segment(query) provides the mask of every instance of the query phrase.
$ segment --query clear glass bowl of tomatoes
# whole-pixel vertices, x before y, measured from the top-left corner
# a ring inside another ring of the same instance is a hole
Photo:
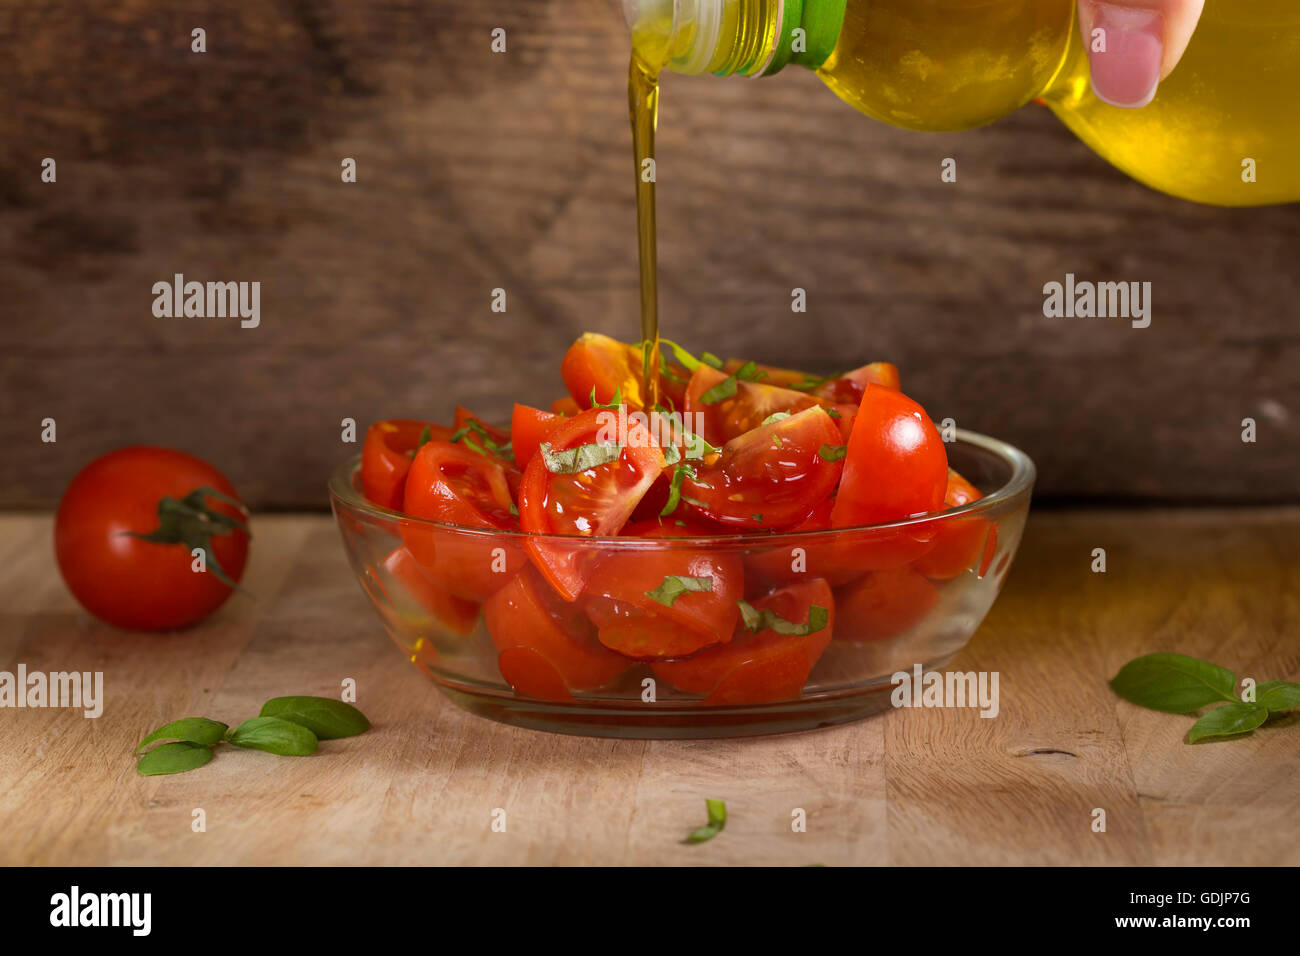
[[[853,720],[887,708],[897,672],[941,668],[967,643],[989,610],[1011,565],[1027,514],[1036,470],[1027,455],[1002,442],[960,429],[944,437],[921,408],[901,391],[895,367],[879,362],[835,376],[821,376],[692,353],[666,342],[656,351],[587,333],[565,355],[561,371],[569,393],[548,411],[517,404],[508,430],[460,408],[450,426],[401,418],[372,424],[361,455],[345,463],[330,480],[331,500],[348,555],[364,591],[404,655],[463,707],[480,715],[536,729],[618,737],[705,737],[787,732]]]

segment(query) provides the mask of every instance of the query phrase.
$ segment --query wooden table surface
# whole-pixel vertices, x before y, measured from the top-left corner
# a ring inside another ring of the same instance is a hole
[[[1201,655],[1258,680],[1300,678],[1300,510],[1175,512],[1070,512],[1034,514],[1004,594],[953,669],[996,670],[1001,674],[1001,713],[984,720],[973,710],[902,710],[844,726],[802,734],[724,741],[621,741],[554,735],[508,727],[463,714],[399,656],[350,573],[331,518],[319,516],[260,516],[246,583],[255,598],[234,597],[216,616],[190,632],[158,636],[120,632],[91,620],[73,603],[54,569],[49,515],[0,517],[0,669],[104,671],[106,705],[98,720],[60,709],[0,710],[0,863],[7,864],[1224,864],[1300,864],[1300,717],[1286,718],[1243,739],[1191,746],[1182,742],[1192,719],[1144,711],[1115,698],[1106,680],[1133,655],[1161,650]],[[285,758],[226,748],[205,769],[179,776],[144,778],[135,774],[132,747],[149,729],[184,715],[205,715],[231,723],[256,713],[263,699],[292,692],[335,695],[346,677],[357,682],[359,704],[376,726],[362,737],[326,743],[313,758]],[[684,845],[683,835],[704,821],[708,797],[725,799],[730,814],[725,832],[708,844]],[[1107,573],[1089,570],[1095,547],[1107,550]],[[806,811],[807,831],[791,832],[794,809]],[[493,811],[506,810],[506,832],[492,832]],[[1092,830],[1094,808],[1106,810],[1106,832]],[[191,829],[197,808],[204,810],[206,831]]]

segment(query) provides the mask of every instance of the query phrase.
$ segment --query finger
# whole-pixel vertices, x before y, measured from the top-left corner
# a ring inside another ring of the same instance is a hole
[[[1093,90],[1100,99],[1113,105],[1127,107],[1143,107],[1155,96],[1159,83],[1174,69],[1184,52],[1203,10],[1204,0],[1124,0],[1112,3],[1095,0],[1079,0],[1079,15],[1083,40],[1089,52]]]

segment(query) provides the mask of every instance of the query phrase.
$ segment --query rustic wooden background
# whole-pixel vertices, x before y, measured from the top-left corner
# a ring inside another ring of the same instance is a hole
[[[616,0],[235,0],[163,3],[158,0],[0,0],[0,507],[46,507],[89,457],[127,442],[171,444],[211,458],[258,507],[323,507],[325,475],[352,449],[340,443],[340,420],[412,415],[447,418],[456,400],[503,418],[516,397],[542,404],[559,393],[558,356],[583,328],[634,338],[637,304],[632,177],[625,88],[627,44]],[[1039,461],[1044,498],[1182,502],[1293,501],[1300,394],[1300,221],[1296,207],[1227,211],[1174,201],[1127,180],[1073,139],[1046,110],[1031,108],[988,129],[948,137],[903,133],[859,117],[803,71],[766,80],[666,79],[659,161],[663,315],[669,334],[697,347],[822,369],[886,357],[902,365],[905,385],[935,415],[1015,441]],[[1141,332],[1115,321],[1043,319],[1041,287],[1069,272],[1094,280],[1151,280],[1155,321]],[[154,319],[151,286],[178,271],[197,279],[262,282],[262,326],[247,331],[232,320]],[[809,314],[791,316],[790,290],[808,289]],[[939,162],[958,158],[959,183],[941,184]],[[208,53],[190,53],[190,29],[207,29]],[[357,159],[359,183],[340,182],[341,158]],[[1241,419],[1258,419],[1258,443],[1240,441]],[[490,52],[492,28],[507,29],[508,53]],[[57,159],[58,183],[40,182],[41,160]],[[58,443],[41,443],[40,421],[56,418]],[[493,288],[507,289],[508,312],[490,312]]]

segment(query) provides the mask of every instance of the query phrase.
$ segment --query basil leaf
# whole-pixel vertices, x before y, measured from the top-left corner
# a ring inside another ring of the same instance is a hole
[[[1194,724],[1189,733],[1188,740],[1190,744],[1209,737],[1238,735],[1250,732],[1262,725],[1269,716],[1269,708],[1259,703],[1238,702],[1219,707],[1209,712]]]
[[[708,841],[718,835],[725,827],[727,814],[724,800],[706,799],[708,822],[705,826],[700,827],[688,834],[685,842],[696,843]]]
[[[769,629],[783,636],[807,636],[825,628],[829,621],[829,613],[826,608],[816,605],[810,605],[806,624],[787,620],[769,609],[760,611],[742,599],[738,603],[740,609],[744,626],[752,632]]]
[[[431,428],[429,425],[425,425],[418,436],[416,448],[416,452],[431,440]]]
[[[1284,681],[1268,681],[1256,686],[1256,703],[1265,706],[1272,714],[1300,707],[1300,684]]]
[[[736,394],[739,381],[753,381],[759,378],[766,377],[766,373],[759,371],[755,362],[751,360],[747,362],[721,382],[709,389],[701,395],[700,400],[701,404],[713,404]]]
[[[282,755],[307,755],[316,751],[318,739],[315,733],[302,725],[275,716],[259,716],[245,721],[227,735],[228,742],[236,746]]]
[[[744,626],[749,630],[755,632],[762,629],[764,616],[762,612],[759,611],[746,601],[742,599],[737,602],[740,609]]]
[[[616,442],[594,442],[558,452],[553,451],[549,443],[543,442],[540,446],[539,450],[543,457],[547,470],[554,474],[575,474],[616,461],[621,454],[622,446]]]
[[[355,707],[342,701],[330,698],[310,696],[287,696],[269,699],[261,709],[259,717],[276,717],[307,728],[320,740],[336,739],[353,736],[364,732],[371,727],[370,721]]]
[[[720,453],[719,448],[710,444],[700,436],[691,432],[685,432],[686,452],[685,457],[689,460],[703,460],[706,456]]]
[[[178,740],[209,747],[218,743],[228,728],[227,724],[200,717],[180,719],[164,725],[151,733],[142,740],[137,748],[137,753],[143,751],[149,743],[159,740]]]
[[[673,575],[666,575],[662,584],[653,590],[645,592],[647,596],[666,606],[671,607],[679,596],[685,593],[692,592],[713,592],[713,576],[692,577]]]
[[[1190,713],[1217,701],[1238,702],[1234,692],[1236,677],[1232,672],[1205,661],[1176,653],[1156,653],[1137,658],[1124,666],[1111,681],[1111,688],[1123,698],[1137,705],[1169,713]]]
[[[690,466],[681,464],[674,469],[670,484],[669,496],[659,516],[664,517],[673,513],[680,504],[682,483],[685,477],[695,477],[695,470]]]
[[[818,406],[830,417],[833,419],[841,419],[842,417],[841,413],[837,410],[828,406]]]
[[[712,353],[706,351],[701,353],[700,361],[716,369],[721,370],[724,364],[721,359]]]
[[[693,372],[701,365],[700,360],[696,358],[679,345],[669,340],[660,338],[659,343],[662,347],[665,345],[672,351],[674,358],[678,364],[682,366],[689,372]]]
[[[836,462],[844,459],[847,451],[847,445],[833,446],[827,444],[823,444],[818,451],[819,457],[828,462]]]
[[[791,417],[789,412],[778,412],[770,415],[761,422],[761,425],[765,426],[774,422],[783,420]]]
[[[175,774],[197,769],[211,761],[213,754],[212,747],[186,741],[163,743],[142,756],[137,764],[137,772],[144,776]]]

